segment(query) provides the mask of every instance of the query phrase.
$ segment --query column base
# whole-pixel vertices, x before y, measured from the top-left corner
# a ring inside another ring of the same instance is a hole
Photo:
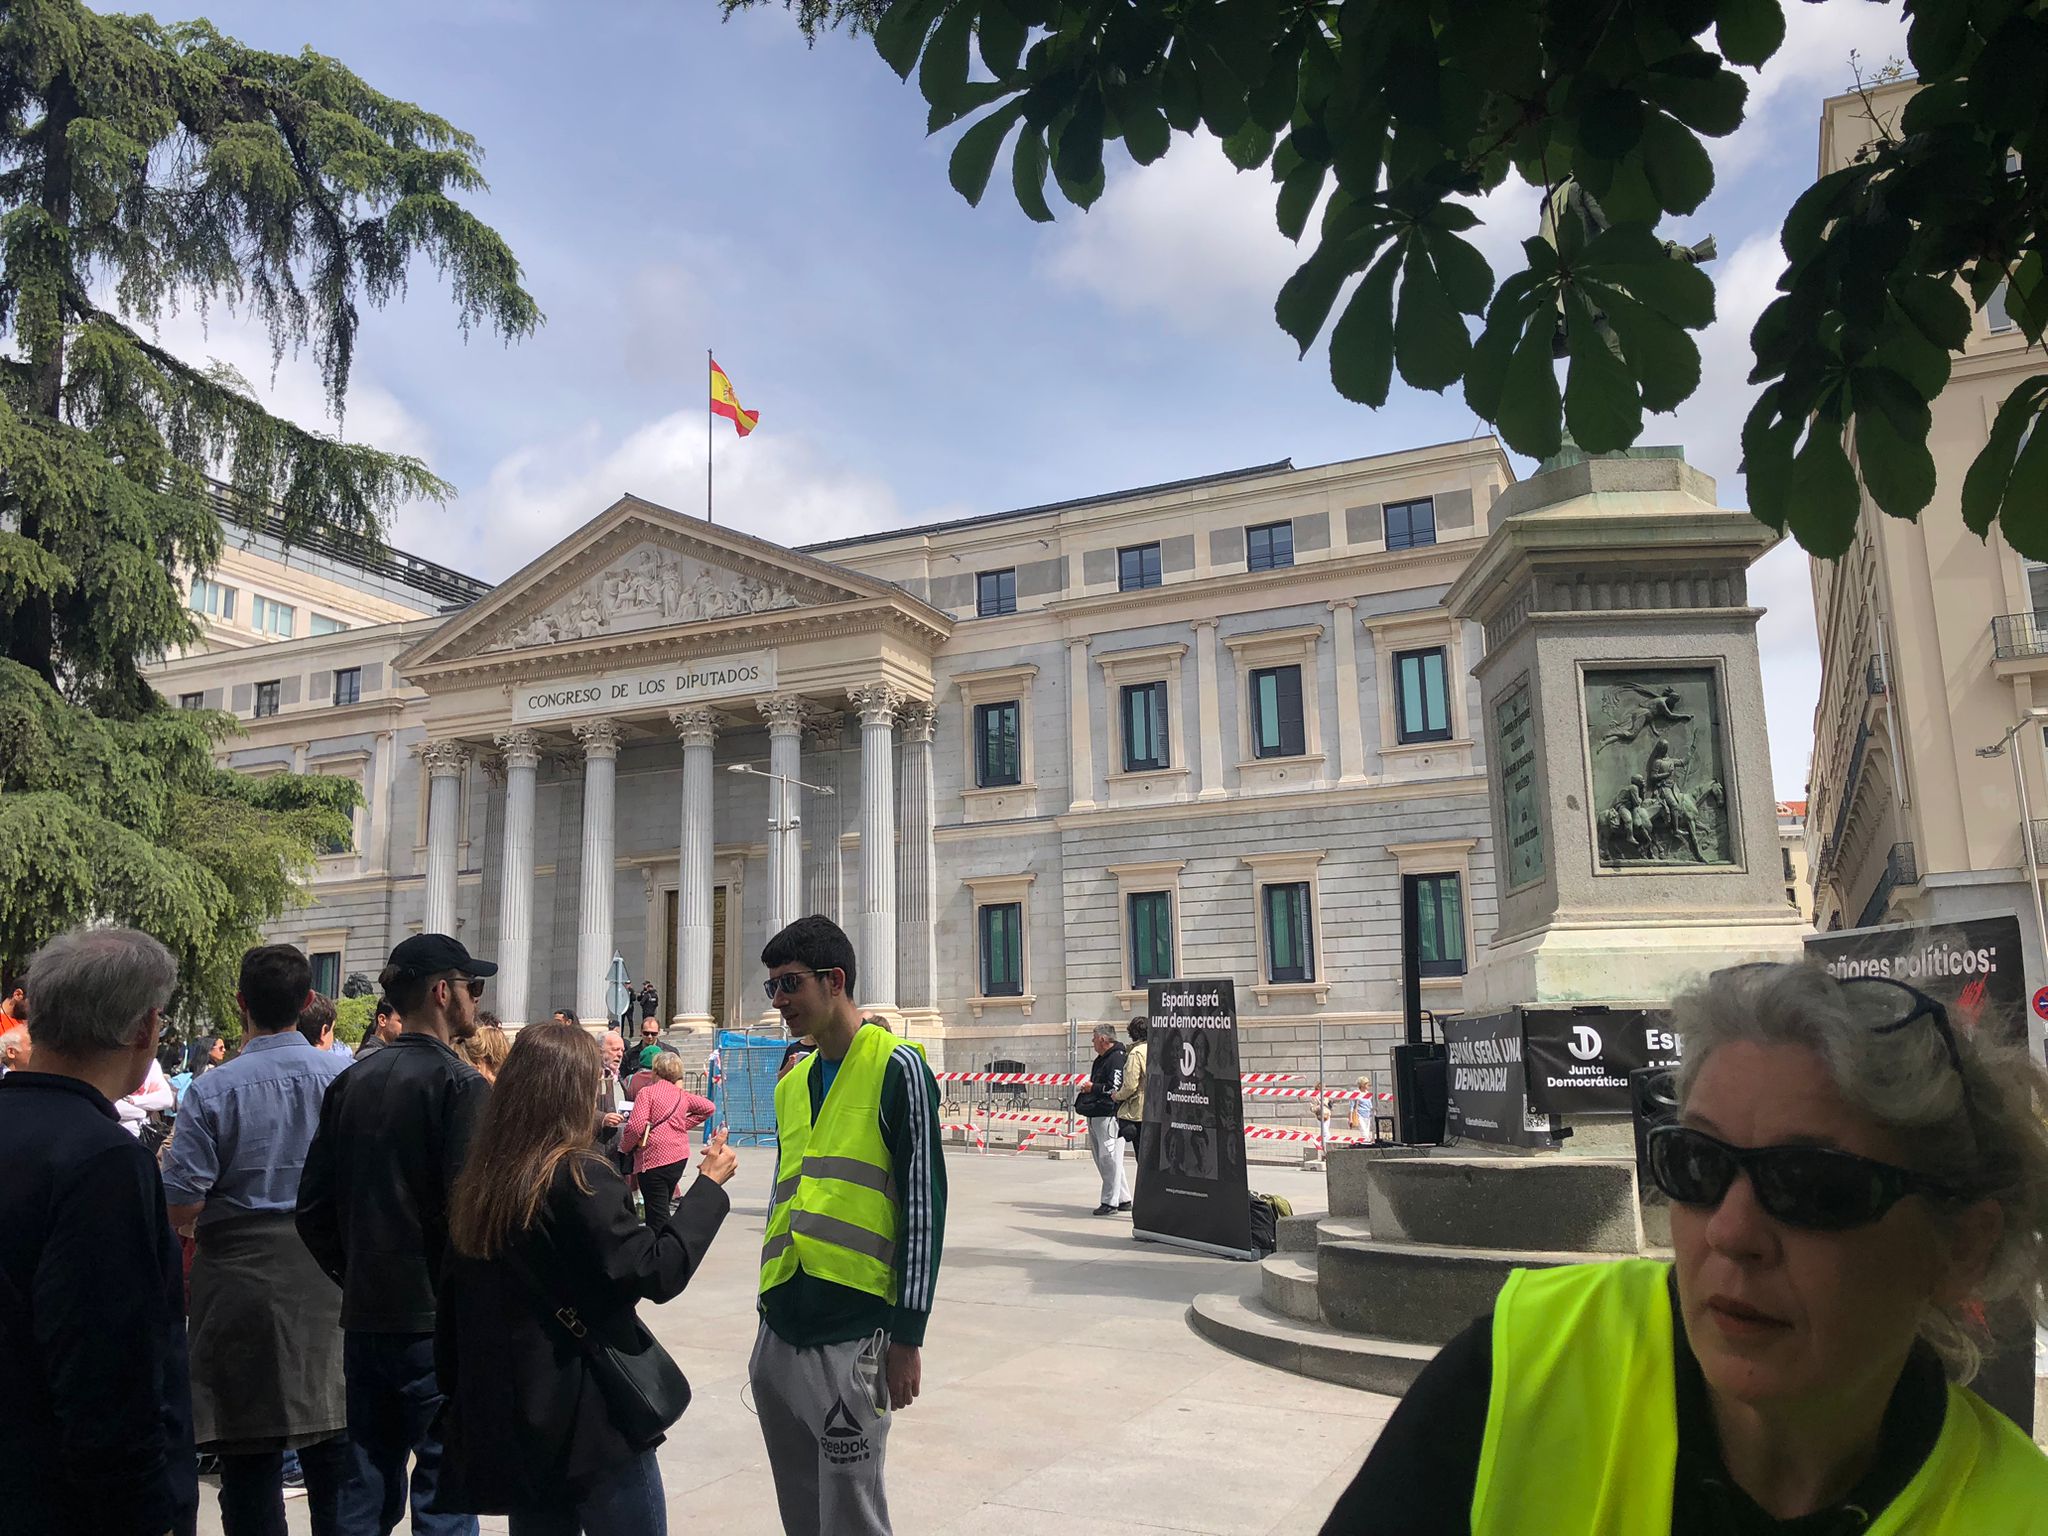
[[[1228,791],[1220,787],[1206,788],[1198,792],[1195,798],[1198,802],[1211,802],[1228,799]]]
[[[678,1013],[670,1016],[669,1023],[669,1030],[687,1033],[707,1032],[713,1029],[714,1022],[709,1014],[690,1014]]]

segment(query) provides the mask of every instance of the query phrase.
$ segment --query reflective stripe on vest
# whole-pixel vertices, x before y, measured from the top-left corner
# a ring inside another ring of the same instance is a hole
[[[1651,1260],[1624,1260],[1512,1272],[1495,1305],[1492,1339],[1492,1385],[1470,1519],[1473,1536],[1642,1536],[1670,1531],[1678,1434],[1668,1265]],[[1920,1471],[1866,1530],[1865,1536],[1972,1536],[1977,1533],[2048,1536],[2048,1461],[2017,1428],[1966,1389],[1951,1385],[1941,1434]]]
[[[899,1041],[886,1030],[864,1025],[856,1033],[812,1122],[810,1076],[820,1058],[814,1053],[787,1074],[776,1089],[779,1153],[773,1201],[764,1235],[760,1289],[765,1292],[791,1278],[800,1267],[805,1273],[894,1301],[897,1290],[895,1263],[899,1225],[898,1194],[889,1152],[880,1130],[880,1099],[888,1061]]]

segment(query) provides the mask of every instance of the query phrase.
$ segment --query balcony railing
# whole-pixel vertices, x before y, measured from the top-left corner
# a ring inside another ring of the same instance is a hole
[[[1890,849],[1884,870],[1857,922],[1858,928],[1871,926],[1883,921],[1890,896],[1898,889],[1919,884],[1919,874],[1914,846],[1910,843],[1897,843]]]
[[[2034,860],[2038,866],[2048,867],[2048,819],[2036,819],[2030,822],[2029,827],[2032,839]]]
[[[1888,681],[1882,657],[1874,652],[1867,660],[1866,674],[1867,692],[1869,696],[1880,696],[1888,693]]]
[[[2034,612],[1994,616],[1992,623],[1995,659],[2001,660],[2048,656],[2048,620],[2047,616]]]

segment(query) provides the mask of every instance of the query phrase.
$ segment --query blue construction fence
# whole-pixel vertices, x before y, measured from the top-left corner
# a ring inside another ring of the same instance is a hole
[[[774,1096],[778,1070],[789,1041],[786,1033],[764,1034],[721,1030],[717,1037],[718,1065],[710,1080],[708,1097],[719,1107],[712,1128],[725,1127],[732,1145],[768,1146],[777,1143]]]

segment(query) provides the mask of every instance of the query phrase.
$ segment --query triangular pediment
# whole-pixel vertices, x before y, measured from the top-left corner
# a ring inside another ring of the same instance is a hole
[[[683,638],[695,627],[724,627],[798,610],[880,600],[915,602],[890,583],[796,553],[779,545],[627,496],[509,578],[483,600],[449,621],[398,662],[403,671],[458,663],[518,661],[572,645],[583,648],[612,639],[640,639],[654,631],[674,631]]]

